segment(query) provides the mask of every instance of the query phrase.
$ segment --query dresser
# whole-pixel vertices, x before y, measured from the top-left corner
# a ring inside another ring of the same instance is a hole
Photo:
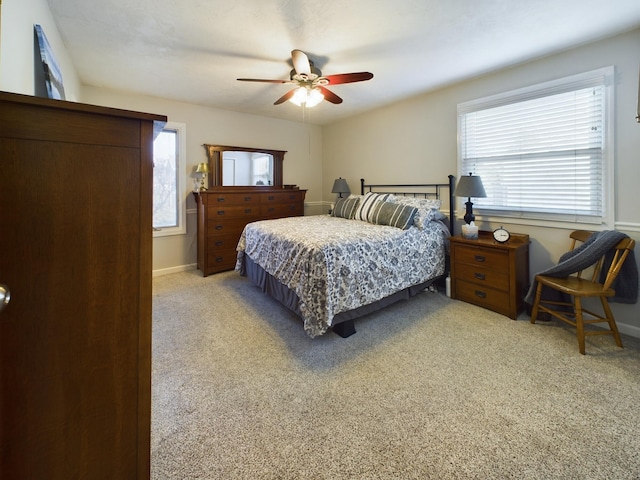
[[[254,221],[303,215],[306,190],[263,187],[213,187],[207,191],[194,193],[197,204],[197,266],[204,276],[211,274],[234,269],[237,256],[236,248],[242,232],[246,224]]]
[[[492,232],[480,231],[478,240],[469,240],[457,235],[450,238],[451,251],[451,293],[453,298],[477,305],[505,315],[515,320],[524,307],[524,298],[529,286],[529,235],[511,233],[511,239],[506,243],[498,243],[493,239]]]
[[[154,132],[162,129],[167,117],[0,92],[0,282],[9,288],[11,300],[0,312],[0,477],[8,479],[149,479],[150,473],[153,147]]]

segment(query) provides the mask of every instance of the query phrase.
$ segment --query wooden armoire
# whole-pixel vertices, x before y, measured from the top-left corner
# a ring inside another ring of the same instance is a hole
[[[0,92],[0,280],[11,296],[0,312],[0,477],[10,479],[147,479],[150,474],[152,221],[153,137],[165,123],[167,117]]]

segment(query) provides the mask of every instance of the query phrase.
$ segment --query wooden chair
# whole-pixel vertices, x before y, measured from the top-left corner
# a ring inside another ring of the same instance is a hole
[[[531,315],[531,323],[535,323],[539,311],[545,312],[558,319],[576,328],[580,354],[585,354],[585,336],[609,334],[613,335],[618,347],[623,347],[618,329],[608,301],[608,297],[614,296],[615,292],[611,287],[630,251],[634,250],[635,242],[632,238],[624,238],[614,247],[615,251],[603,284],[598,282],[603,264],[604,256],[590,267],[566,278],[558,278],[541,275],[536,275],[537,287]],[[548,300],[541,299],[542,291],[544,286],[569,295],[572,301]],[[596,313],[583,307],[582,298],[595,297],[600,298],[603,314]],[[570,250],[575,249],[577,241],[584,242],[594,232],[579,230],[569,234],[572,240]],[[596,323],[608,323],[609,329],[595,329],[585,330],[585,326]],[[589,278],[583,278],[583,272],[588,276],[587,270],[594,270]]]

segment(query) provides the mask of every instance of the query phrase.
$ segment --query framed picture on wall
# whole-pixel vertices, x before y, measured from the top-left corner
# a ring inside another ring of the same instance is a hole
[[[35,23],[34,31],[36,42],[35,75],[36,89],[36,95],[43,96],[54,99],[64,100],[65,96],[62,75],[61,71],[54,55],[53,51],[41,26]]]

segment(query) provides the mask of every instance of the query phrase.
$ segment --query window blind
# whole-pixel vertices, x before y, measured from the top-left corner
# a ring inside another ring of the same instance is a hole
[[[604,184],[605,134],[606,124],[605,103],[606,99],[605,76],[599,75],[590,80],[550,86],[500,99],[464,105],[459,111],[460,164],[462,173],[473,172],[481,177],[488,197],[473,199],[474,205],[480,213],[593,223],[600,223],[604,214],[605,203]]]

